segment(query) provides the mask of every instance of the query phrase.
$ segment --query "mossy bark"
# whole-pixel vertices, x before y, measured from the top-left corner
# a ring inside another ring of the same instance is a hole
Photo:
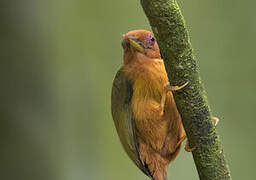
[[[191,148],[192,146],[197,148],[192,152],[199,176],[201,180],[230,180],[231,178],[230,172],[226,161],[221,143],[215,130],[214,123],[211,119],[212,117],[203,86],[199,76],[199,72],[197,62],[194,56],[188,33],[183,16],[177,3],[175,0],[141,0],[141,4],[149,20],[151,26],[157,39],[170,81],[171,85],[181,85],[188,81],[189,83],[183,90],[175,92],[174,95],[177,107],[181,115]]]

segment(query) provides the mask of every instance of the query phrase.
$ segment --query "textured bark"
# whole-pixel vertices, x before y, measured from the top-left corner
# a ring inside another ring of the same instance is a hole
[[[141,0],[141,4],[149,20],[151,26],[158,41],[163,58],[171,85],[181,85],[188,81],[189,83],[183,90],[174,93],[175,100],[177,104],[177,107],[181,115],[188,138],[191,147],[197,147],[193,152],[193,156],[199,176],[201,180],[230,180],[231,178],[230,172],[226,161],[221,143],[215,130],[214,123],[211,119],[211,114],[203,86],[199,76],[199,72],[197,62],[193,54],[193,52],[185,22],[178,5],[175,0]]]

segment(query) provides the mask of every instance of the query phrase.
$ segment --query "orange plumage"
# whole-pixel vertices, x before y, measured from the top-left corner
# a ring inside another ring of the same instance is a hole
[[[151,32],[144,30],[135,30],[124,35],[122,44],[124,49],[124,63],[117,74],[113,84],[112,95],[112,114],[121,141],[128,155],[143,172],[154,180],[167,180],[167,171],[168,165],[177,155],[180,149],[181,143],[184,140],[185,134],[179,113],[176,107],[172,92],[168,90],[166,85],[169,83],[163,60],[161,58],[159,48],[155,39]]]

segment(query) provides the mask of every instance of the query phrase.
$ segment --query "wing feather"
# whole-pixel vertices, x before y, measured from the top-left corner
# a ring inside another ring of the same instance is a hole
[[[132,82],[127,79],[124,72],[122,67],[121,67],[116,74],[113,83],[111,101],[111,106],[112,114],[116,129],[119,136],[121,142],[125,150],[128,155],[132,160],[146,175],[151,176],[151,173],[150,173],[148,168],[143,165],[140,159],[140,157],[138,147],[138,143],[136,137],[135,127],[135,123],[131,105],[131,101],[133,93],[132,84]]]

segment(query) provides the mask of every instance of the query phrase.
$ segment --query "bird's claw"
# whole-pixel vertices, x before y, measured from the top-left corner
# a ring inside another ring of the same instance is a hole
[[[185,148],[184,148],[186,152],[191,152],[195,150],[196,148],[197,147],[190,148],[188,139],[186,142]],[[181,138],[178,142],[176,146],[176,149],[179,145],[180,147],[180,144],[188,137],[185,135],[182,137]]]
[[[219,118],[215,117],[210,118],[215,121],[215,122],[214,126],[216,127],[219,122]]]
[[[170,91],[174,92],[182,89],[187,86],[189,82],[187,82],[180,86],[170,86],[169,82],[165,85],[165,89],[168,91]]]
[[[189,141],[187,139],[186,143],[185,148],[184,147],[185,151],[190,152],[194,151],[196,148],[196,147],[191,148],[189,145]]]

